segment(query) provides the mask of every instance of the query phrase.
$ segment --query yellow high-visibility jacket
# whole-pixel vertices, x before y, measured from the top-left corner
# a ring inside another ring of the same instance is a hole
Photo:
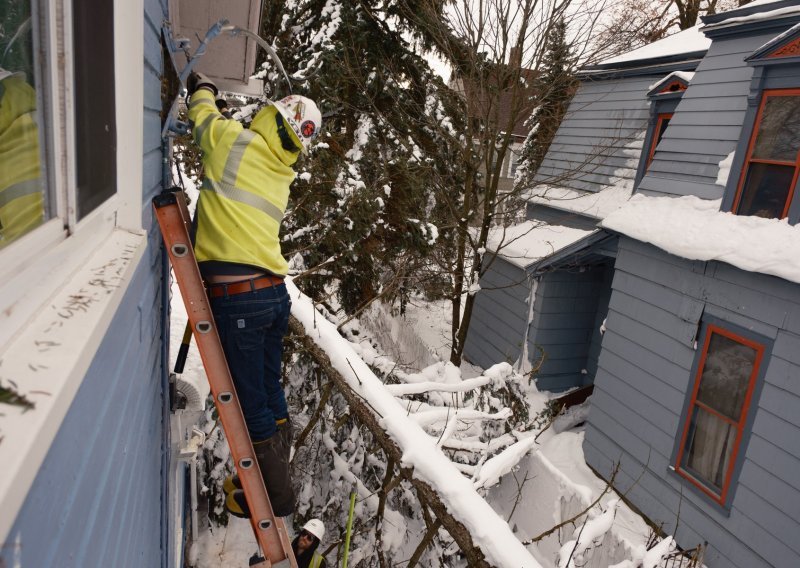
[[[36,103],[35,92],[22,75],[8,75],[0,81],[0,173],[0,248],[41,224],[44,219],[42,182],[38,132],[35,119]]]
[[[198,262],[221,261],[260,267],[276,275],[286,275],[288,266],[280,251],[279,229],[288,201],[290,185],[296,175],[291,166],[296,162],[297,154],[282,149],[275,118],[277,110],[273,105],[263,109],[254,119],[249,129],[244,128],[238,121],[225,119],[218,110],[212,92],[200,88],[190,99],[189,118],[194,124],[193,133],[195,141],[202,150],[205,178],[202,184],[198,203],[195,251]]]

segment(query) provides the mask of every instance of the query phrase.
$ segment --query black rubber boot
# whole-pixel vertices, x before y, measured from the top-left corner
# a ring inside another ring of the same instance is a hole
[[[278,435],[281,436],[281,443],[285,451],[285,458],[287,462],[290,460],[293,440],[293,425],[288,417],[285,421],[277,425]],[[242,485],[237,473],[226,477],[223,485],[223,489],[226,495],[242,489]]]
[[[275,517],[284,517],[294,513],[295,498],[290,477],[289,466],[289,447],[286,440],[291,438],[291,424],[287,422],[279,428],[278,433],[268,439],[254,444],[255,455],[259,465],[272,506]]]

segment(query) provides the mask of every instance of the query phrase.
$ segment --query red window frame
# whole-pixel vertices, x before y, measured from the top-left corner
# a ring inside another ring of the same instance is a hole
[[[645,172],[649,168],[654,156],[655,151],[659,141],[659,135],[662,125],[665,120],[669,120],[673,117],[673,113],[660,113],[657,117],[657,121],[653,131]]]
[[[786,166],[792,165],[792,162],[776,160],[761,159],[752,157],[756,140],[759,132],[765,106],[769,97],[788,96],[800,96],[800,89],[772,89],[763,91],[755,122],[749,139],[746,157],[743,164],[735,198],[731,211],[738,215],[738,211],[741,201],[745,184],[751,163],[759,163]],[[794,189],[797,183],[800,170],[800,151],[794,161],[795,172],[788,192],[781,219],[786,218],[794,196]]]
[[[729,493],[730,486],[749,413],[749,409],[765,351],[764,345],[713,324],[708,324],[704,338],[703,350],[694,379],[694,385],[689,405],[687,411],[676,458],[675,471],[697,488],[716,502],[724,506]],[[716,333],[734,341],[753,348],[756,352],[756,357],[750,377],[738,422],[732,420],[697,400],[702,375],[704,370],[712,333]],[[690,472],[681,467],[682,460],[695,406],[699,407],[727,423],[736,427],[736,436],[734,444],[720,494],[716,493]]]

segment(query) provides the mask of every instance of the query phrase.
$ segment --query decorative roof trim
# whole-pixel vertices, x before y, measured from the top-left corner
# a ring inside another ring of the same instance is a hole
[[[673,93],[679,91],[686,90],[688,86],[687,83],[679,79],[676,79],[657,93],[655,94]]]
[[[800,55],[800,37],[792,42],[787,44],[769,55],[767,56],[772,58],[777,57],[783,57],[796,56]]]
[[[694,72],[674,71],[651,86],[647,94],[648,98],[678,95],[682,95],[682,92],[686,90],[694,74]]]
[[[800,56],[800,22],[760,47],[744,60],[748,62],[766,59],[770,59]]]

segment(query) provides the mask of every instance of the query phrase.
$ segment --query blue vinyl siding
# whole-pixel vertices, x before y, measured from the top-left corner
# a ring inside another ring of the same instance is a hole
[[[536,175],[537,182],[567,188],[597,192],[627,180],[632,185],[636,171],[649,116],[647,93],[651,84],[662,78],[662,74],[647,76],[597,80],[590,77],[584,78],[551,145],[543,162]]]
[[[773,31],[765,34],[744,37],[738,36],[714,40],[705,57],[700,63],[690,84],[679,103],[647,174],[639,185],[639,191],[650,194],[695,195],[708,199],[717,199],[723,195],[724,186],[715,184],[720,162],[736,149],[742,132],[753,69],[744,63],[744,58],[776,35]]]
[[[605,476],[611,472],[611,461],[621,460],[622,467],[616,483],[644,513],[671,533],[680,510],[678,540],[686,548],[707,540],[711,543],[706,561],[709,567],[800,566],[800,483],[796,475],[800,468],[800,387],[796,378],[800,375],[800,287],[780,279],[746,272],[721,263],[684,260],[628,238],[621,238],[607,322],[584,446],[587,462]],[[672,452],[681,426],[681,414],[686,394],[692,383],[692,367],[696,354],[694,341],[703,313],[751,330],[774,340],[775,348],[768,361],[762,391],[750,408],[756,418],[741,447],[745,457],[728,516],[692,491],[670,468]]]
[[[23,566],[161,566],[161,536],[162,366],[158,331],[160,313],[154,280],[158,276],[142,261],[115,318],[65,418],[9,535],[10,539],[21,538]]]
[[[600,339],[599,328],[604,318],[608,303],[608,280],[613,269],[602,265],[575,272],[566,270],[548,273],[542,276],[537,291],[537,301],[529,341],[529,354],[536,356],[543,350],[545,359],[535,378],[540,390],[559,391],[591,383],[595,373],[597,357],[600,350]]]
[[[150,199],[161,190],[160,101],[162,64],[160,26],[168,11],[166,0],[145,0],[144,49],[144,167],[143,176],[142,217],[149,243],[118,310],[65,417],[8,536],[8,543],[18,539],[22,546],[18,552],[23,567],[73,567],[110,566],[135,568],[165,566],[168,529],[165,525],[164,480],[164,437],[169,428],[164,422],[163,361],[163,265],[158,228],[152,221]]]
[[[500,257],[492,257],[488,270],[481,278],[480,283],[481,289],[476,296],[471,324],[465,344],[464,355],[467,360],[485,368],[500,362],[516,362],[521,354],[529,312],[527,303],[531,285],[527,281],[525,270]]]

